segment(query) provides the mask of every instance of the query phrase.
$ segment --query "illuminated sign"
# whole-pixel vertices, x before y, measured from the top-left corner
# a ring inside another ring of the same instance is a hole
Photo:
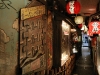
[[[98,21],[94,21],[96,22],[90,22],[89,25],[89,35],[92,36],[94,34],[100,34],[100,22]]]

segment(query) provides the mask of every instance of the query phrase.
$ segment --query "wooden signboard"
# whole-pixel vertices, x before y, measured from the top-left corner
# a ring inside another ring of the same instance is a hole
[[[37,6],[29,8],[25,8],[21,9],[21,21],[22,19],[20,26],[20,65],[22,69],[22,73],[24,74],[30,72],[30,71],[34,71],[38,69],[38,70],[42,68],[43,70],[43,66],[45,69],[46,65],[46,62],[45,64],[46,60],[45,54],[46,48],[46,21],[44,13],[45,15],[45,6],[43,5],[40,6]]]
[[[42,6],[38,6],[27,8],[25,8],[21,9],[21,20],[23,20],[34,17],[45,14],[45,5],[40,5]]]

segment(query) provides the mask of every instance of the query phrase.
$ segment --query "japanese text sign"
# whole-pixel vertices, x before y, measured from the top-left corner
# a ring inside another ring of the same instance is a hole
[[[100,22],[98,21],[94,21],[96,22],[90,22],[89,25],[89,35],[92,36],[94,34],[100,34]]]

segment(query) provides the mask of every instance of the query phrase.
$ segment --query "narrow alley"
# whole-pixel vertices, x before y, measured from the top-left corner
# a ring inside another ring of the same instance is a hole
[[[100,75],[100,0],[0,0],[0,75]]]
[[[95,75],[94,68],[93,61],[90,54],[90,48],[88,47],[82,47],[82,56],[81,56],[76,60],[76,64],[73,71],[72,75]]]

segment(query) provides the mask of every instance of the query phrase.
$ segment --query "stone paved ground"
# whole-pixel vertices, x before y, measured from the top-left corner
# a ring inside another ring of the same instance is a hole
[[[88,47],[82,47],[82,56],[81,56],[76,60],[76,64],[74,69],[72,75],[95,75],[93,63],[93,59],[92,61],[90,54],[90,51]]]

